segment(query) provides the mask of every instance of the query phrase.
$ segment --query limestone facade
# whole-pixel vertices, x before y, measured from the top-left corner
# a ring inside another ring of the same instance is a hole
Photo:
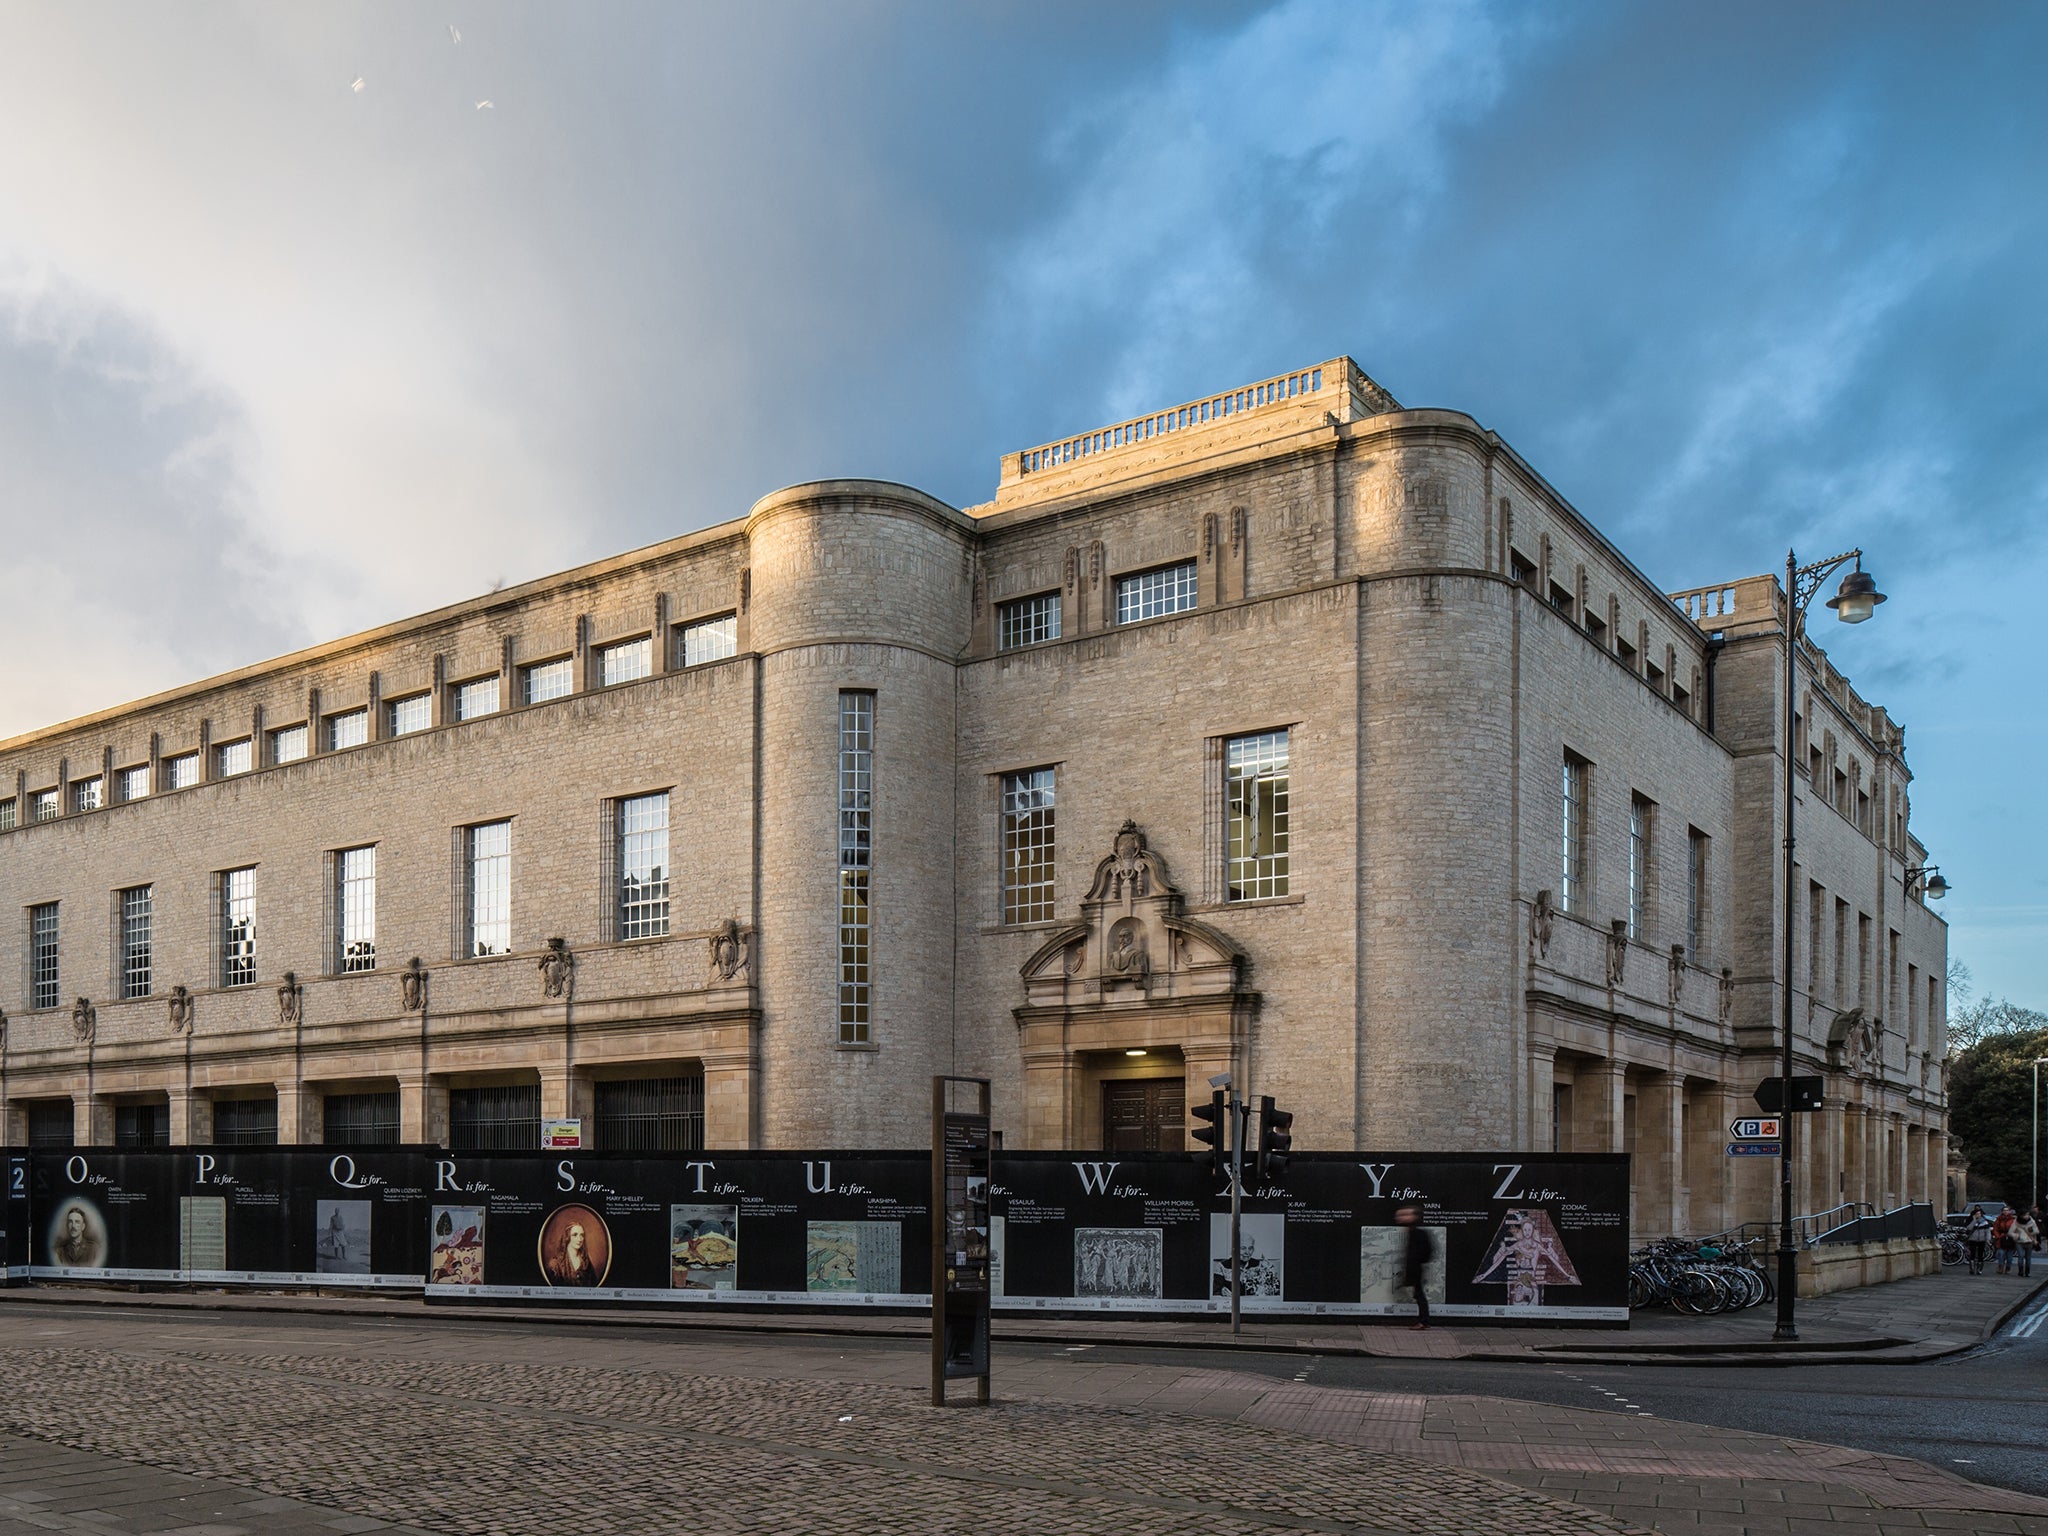
[[[905,1146],[924,1140],[933,1072],[986,1073],[1010,1146],[1166,1144],[1215,1070],[1294,1109],[1302,1148],[1631,1150],[1639,1230],[1709,1230],[1770,1214],[1774,1164],[1725,1158],[1726,1124],[1774,1067],[1779,999],[1783,600],[1773,577],[1665,594],[1498,437],[1456,411],[1406,410],[1345,358],[1004,458],[995,500],[961,511],[901,485],[837,480],[775,492],[741,520],[0,743],[0,1108],[7,1140],[210,1139],[221,1104],[272,1101],[280,1141],[320,1141],[330,1098],[393,1095],[404,1140],[461,1141],[466,1092],[599,1124],[606,1084],[685,1081],[702,1107],[683,1134],[715,1147]],[[1941,1068],[1945,929],[1905,876],[1928,861],[1909,828],[1903,732],[1809,645],[1801,662],[1794,1001],[1803,1066],[1828,1078],[1828,1105],[1801,1155],[1803,1206],[1939,1197],[1947,1153]],[[622,802],[667,796],[667,901],[659,932],[632,938],[621,911]],[[471,954],[479,897],[468,829],[509,824],[507,953]],[[351,972],[343,952],[341,854],[375,847],[374,964]],[[124,997],[123,893],[148,889],[150,965],[142,996]],[[1020,856],[1003,797],[1015,774],[1051,793]],[[850,789],[845,696],[867,695],[870,780]],[[848,870],[866,883],[866,951],[849,948]],[[526,703],[529,669],[561,661],[562,696]],[[1567,756],[1574,760],[1575,866],[1565,880]],[[868,989],[861,1029],[846,1014],[855,962]],[[1026,861],[1041,898],[1005,902]],[[1122,1122],[1152,1083],[1152,1124]],[[1230,765],[1259,742],[1265,775]],[[1274,862],[1279,793],[1289,846]]]

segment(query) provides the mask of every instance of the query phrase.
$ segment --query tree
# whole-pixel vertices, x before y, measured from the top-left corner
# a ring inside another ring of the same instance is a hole
[[[1982,1011],[1984,1024],[1970,1045],[1953,1058],[1949,1083],[1950,1132],[1971,1165],[1973,1179],[1980,1176],[2016,1204],[2031,1199],[2034,1060],[2048,1055],[2048,1016],[2001,1000],[1986,999],[1974,1007]]]

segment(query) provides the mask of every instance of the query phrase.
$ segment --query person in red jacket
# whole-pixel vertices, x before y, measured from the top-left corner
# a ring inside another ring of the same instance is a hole
[[[2001,1275],[2009,1275],[2012,1271],[2016,1255],[2017,1242],[2015,1235],[2017,1220],[2016,1212],[2007,1204],[1992,1224],[1992,1244],[1996,1256],[1997,1272]]]

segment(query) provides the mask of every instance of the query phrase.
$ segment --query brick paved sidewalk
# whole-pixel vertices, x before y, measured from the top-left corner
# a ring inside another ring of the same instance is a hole
[[[1773,1342],[1774,1307],[1767,1305],[1717,1317],[1691,1317],[1666,1311],[1637,1312],[1627,1330],[1446,1325],[1417,1334],[1402,1323],[1346,1324],[1297,1320],[1248,1320],[1237,1337],[1219,1320],[1155,1321],[1096,1317],[997,1316],[995,1339],[1217,1349],[1239,1348],[1410,1358],[1582,1361],[1613,1357],[1782,1364],[1877,1360],[1904,1363],[1938,1357],[1977,1345],[2004,1318],[2048,1283],[2048,1273],[2031,1280],[1949,1271],[1799,1302],[1799,1342]],[[248,1313],[324,1313],[407,1320],[571,1321],[590,1326],[664,1327],[684,1330],[853,1334],[910,1338],[928,1337],[928,1321],[921,1316],[677,1309],[524,1308],[429,1305],[415,1298],[241,1292],[138,1292],[102,1287],[43,1286],[0,1290],[0,1306],[68,1302],[176,1311],[193,1309]]]

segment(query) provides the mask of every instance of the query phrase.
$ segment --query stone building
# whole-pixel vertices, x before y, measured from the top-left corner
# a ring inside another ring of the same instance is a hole
[[[1662,593],[1506,444],[1462,413],[1404,409],[1345,358],[1005,457],[994,501],[961,511],[901,485],[836,480],[777,491],[740,520],[0,743],[1,1109],[11,1144],[428,1140],[460,1146],[532,1145],[542,1116],[580,1115],[593,1146],[913,1146],[925,1137],[931,1073],[986,1072],[1009,1145],[1176,1149],[1190,1100],[1218,1069],[1293,1109],[1304,1148],[1632,1150],[1641,1228],[1707,1228],[1769,1211],[1771,1169],[1723,1157],[1726,1124],[1773,1065],[1778,1007],[1782,597],[1773,578]],[[1938,1193],[1946,1156],[1941,1065],[1945,928],[1920,900],[1902,731],[1809,647],[1800,672],[1801,861],[1794,975],[1800,1053],[1830,1092],[1804,1160],[1808,1207]]]

